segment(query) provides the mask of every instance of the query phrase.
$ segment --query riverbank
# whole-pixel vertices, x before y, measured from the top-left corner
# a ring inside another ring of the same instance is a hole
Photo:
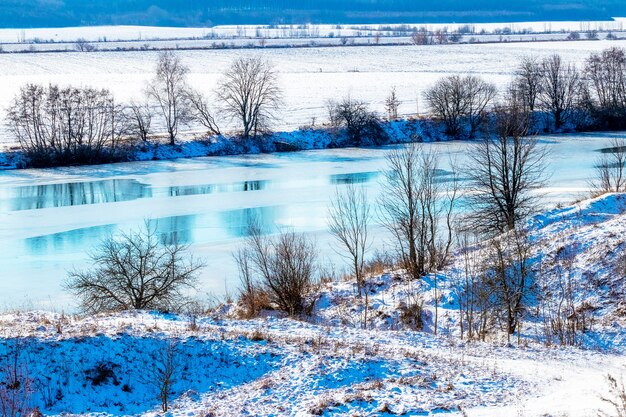
[[[239,155],[324,149],[344,148],[358,146],[365,147],[398,144],[419,141],[435,141],[441,138],[446,139],[440,126],[430,120],[420,119],[406,119],[393,121],[380,121],[381,133],[380,140],[364,139],[357,143],[349,139],[345,128],[313,127],[286,132],[275,132],[252,139],[245,140],[221,135],[187,140],[172,145],[152,140],[122,147],[120,151],[123,155],[120,162],[171,160],[198,157]],[[20,169],[29,167],[27,157],[19,150],[0,152],[0,170]]]
[[[457,137],[447,136],[444,123],[435,119],[422,117],[401,119],[389,121],[382,119],[377,121],[377,130],[375,135],[363,135],[357,143],[349,136],[347,127],[330,127],[325,125],[306,127],[291,131],[273,132],[245,140],[237,137],[221,135],[193,138],[181,141],[173,145],[154,139],[120,146],[116,151],[118,155],[118,162],[160,161],[203,157],[265,154],[354,147],[363,148],[418,142],[441,142],[462,139],[469,139],[467,134],[462,133]],[[31,168],[27,156],[19,150],[0,151],[0,171],[27,168]],[[594,131],[578,131],[569,123],[557,132],[545,132],[541,134],[593,133]],[[534,117],[534,127],[529,130],[538,134],[543,124],[542,115],[537,113]],[[483,134],[480,130],[476,135],[475,139],[483,138]]]
[[[219,304],[205,313],[172,314],[138,311],[107,313],[88,316],[38,311],[25,311],[0,314],[0,359],[7,362],[0,370],[0,394],[12,377],[30,390],[10,390],[15,394],[24,393],[29,405],[50,416],[77,414],[89,416],[160,415],[159,376],[169,363],[173,371],[168,393],[170,416],[383,415],[436,415],[488,417],[519,415],[534,417],[549,415],[580,417],[615,411],[603,398],[613,398],[606,375],[623,378],[626,340],[622,293],[624,278],[616,278],[609,266],[619,261],[625,227],[626,194],[609,194],[535,216],[527,225],[533,248],[527,266],[538,274],[532,279],[558,297],[562,269],[552,256],[568,247],[570,282],[576,305],[591,306],[593,328],[578,331],[577,346],[564,346],[545,338],[551,328],[539,300],[529,298],[519,336],[510,339],[493,323],[486,342],[461,337],[457,280],[464,262],[461,251],[436,278],[431,274],[418,281],[408,280],[399,269],[384,269],[367,277],[370,294],[367,316],[352,279],[323,280],[311,290],[311,298],[318,300],[311,316],[296,321],[269,309],[253,320],[240,320],[241,306],[234,303]],[[406,313],[411,300],[420,299],[420,332]],[[440,326],[434,335],[436,317]]]

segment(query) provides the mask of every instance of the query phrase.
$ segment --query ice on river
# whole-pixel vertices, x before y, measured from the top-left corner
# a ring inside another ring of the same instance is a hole
[[[61,286],[68,269],[88,265],[87,252],[103,238],[114,232],[138,227],[146,219],[155,219],[163,241],[177,240],[191,245],[193,253],[205,258],[209,266],[202,272],[200,288],[202,293],[221,294],[234,291],[238,281],[231,254],[245,236],[249,219],[256,218],[271,230],[290,229],[305,232],[316,239],[322,261],[335,263],[341,271],[343,264],[326,229],[328,204],[337,187],[355,183],[365,186],[373,206],[381,196],[380,170],[384,169],[386,149],[320,150],[282,154],[215,157],[170,161],[137,162],[87,167],[5,171],[0,174],[0,305],[44,306],[48,303],[69,308],[74,305]],[[570,201],[585,193],[599,149],[607,147],[614,134],[541,137],[541,142],[548,150],[550,180],[545,190],[547,204]],[[440,151],[442,170],[449,169],[449,157],[463,164],[469,142],[441,142],[423,145]],[[383,228],[377,224],[373,229],[374,249],[389,245]]]

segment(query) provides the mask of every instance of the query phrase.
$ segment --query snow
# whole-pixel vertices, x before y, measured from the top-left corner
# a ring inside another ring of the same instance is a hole
[[[501,88],[509,83],[514,70],[521,58],[530,55],[542,57],[555,53],[561,54],[564,60],[581,65],[591,52],[614,46],[626,47],[626,40],[612,41],[590,41],[450,45],[308,48],[252,50],[205,50],[176,52],[190,69],[190,85],[211,97],[223,73],[235,58],[244,55],[259,55],[273,62],[279,74],[279,82],[284,93],[285,105],[274,128],[278,131],[292,131],[301,126],[319,125],[328,119],[325,101],[348,95],[368,102],[375,111],[384,114],[384,100],[394,85],[401,103],[399,113],[405,116],[427,111],[422,92],[441,77],[452,74],[474,74],[483,76]],[[20,54],[0,54],[0,109],[6,108],[21,86],[27,83],[88,85],[100,88],[109,88],[120,102],[141,96],[146,83],[152,76],[158,52],[154,51],[119,52]],[[14,138],[3,128],[0,143],[14,144]],[[227,130],[232,126],[222,126]]]
[[[18,369],[34,381],[31,404],[50,416],[73,414],[92,416],[161,415],[152,373],[161,364],[162,352],[173,349],[177,363],[169,416],[177,416],[388,415],[438,415],[488,417],[508,415],[585,417],[610,410],[601,398],[608,396],[607,373],[620,379],[626,375],[626,321],[618,310],[622,297],[598,287],[594,294],[577,293],[578,297],[598,302],[595,328],[586,334],[581,347],[545,346],[541,337],[536,338],[531,317],[525,320],[520,343],[507,344],[505,336],[496,334],[486,343],[459,339],[454,294],[447,283],[456,266],[454,262],[438,276],[439,302],[439,335],[433,335],[434,282],[432,274],[419,281],[408,281],[401,272],[392,270],[370,277],[368,329],[363,329],[363,301],[357,297],[352,280],[323,281],[311,296],[319,300],[309,320],[287,319],[272,311],[252,320],[238,320],[239,305],[233,304],[218,305],[207,316],[175,315],[150,312],[126,312],[85,316],[31,310],[0,313],[0,362],[17,357]],[[528,233],[533,242],[534,260],[548,263],[558,247],[568,246],[573,249],[575,280],[581,280],[592,270],[599,279],[610,276],[604,263],[615,263],[611,250],[620,247],[626,227],[626,194],[609,194],[539,214],[528,222]],[[400,317],[401,304],[417,293],[424,302],[425,331],[413,331]],[[550,268],[545,268],[543,278],[550,286],[554,278]],[[0,378],[8,370],[6,361],[0,368]]]
[[[626,43],[598,41],[525,44],[365,47],[253,51],[180,51],[191,70],[191,82],[209,93],[230,61],[240,53],[262,54],[276,63],[288,102],[273,140],[311,151],[285,154],[259,154],[197,158],[232,151],[224,140],[190,142],[177,147],[148,147],[138,154],[136,162],[98,166],[0,172],[0,302],[6,306],[0,317],[0,378],[7,372],[8,358],[18,349],[18,362],[34,382],[33,405],[49,416],[76,414],[91,416],[162,415],[151,370],[158,367],[161,353],[174,346],[179,364],[169,416],[437,415],[491,417],[507,415],[587,417],[608,406],[600,398],[607,395],[606,375],[626,376],[626,321],[624,314],[624,277],[615,273],[614,265],[623,255],[626,226],[626,194],[611,194],[569,205],[569,201],[587,194],[597,152],[621,133],[541,137],[541,144],[550,149],[546,206],[559,205],[532,218],[527,224],[534,268],[542,262],[543,284],[554,289],[559,275],[556,253],[571,253],[571,276],[578,289],[575,302],[593,305],[594,328],[581,336],[582,348],[546,346],[532,317],[524,320],[520,345],[506,343],[506,335],[494,334],[488,343],[459,340],[457,304],[449,284],[459,260],[437,276],[439,304],[438,335],[434,336],[434,276],[415,282],[407,281],[400,271],[386,271],[372,277],[368,329],[361,329],[365,312],[350,280],[325,281],[316,289],[319,299],[313,318],[293,321],[270,311],[255,320],[238,320],[236,305],[221,305],[192,325],[190,316],[142,312],[125,312],[87,317],[73,314],[76,304],[61,286],[68,268],[88,265],[87,250],[113,231],[132,229],[147,217],[158,219],[161,234],[178,236],[210,264],[201,277],[198,299],[234,291],[237,279],[230,255],[245,234],[246,219],[257,214],[272,228],[293,228],[316,239],[323,262],[341,265],[326,227],[327,205],[336,188],[355,180],[365,185],[373,202],[380,193],[379,172],[385,168],[385,149],[324,149],[331,139],[326,133],[293,129],[326,119],[324,100],[348,94],[370,102],[381,113],[388,89],[397,85],[404,115],[420,111],[420,93],[440,76],[455,73],[478,73],[503,86],[521,56],[558,53],[580,64],[591,51]],[[0,54],[0,107],[4,107],[20,86],[27,81],[87,84],[111,88],[122,101],[140,93],[155,61],[155,51],[94,53]],[[26,30],[25,36],[70,41],[76,37],[128,39],[142,38],[203,36],[212,29],[114,28]],[[424,332],[413,331],[400,313],[418,295],[424,302]],[[468,142],[424,144],[441,152],[444,169],[448,155],[463,160]],[[401,143],[414,134],[401,122],[386,126]],[[579,22],[533,24],[536,29],[584,29]],[[0,169],[19,166],[19,156],[0,152]],[[375,224],[373,251],[387,245],[384,229]],[[20,32],[0,29],[0,40],[13,40]],[[215,28],[229,34],[238,28]],[[5,133],[0,140],[11,144]]]
[[[332,32],[336,37],[347,36],[356,36],[370,31],[381,30],[381,26],[401,26],[371,24],[364,25],[308,25],[303,29],[287,25],[280,25],[272,27],[260,25],[224,25],[207,28],[136,26],[97,26],[50,28],[12,28],[0,29],[0,43],[30,42],[34,40],[41,42],[72,42],[82,38],[92,42],[106,40],[107,42],[116,41],[184,39],[195,38],[254,37],[258,28],[263,36],[270,38],[280,37],[287,38],[297,38],[301,36],[327,36]],[[424,27],[431,32],[445,28],[452,32],[461,27],[470,27],[476,34],[484,30],[491,33],[495,30],[508,28],[513,32],[525,31],[534,33],[572,31],[602,30],[620,31],[624,29],[625,18],[617,17],[610,21],[549,21],[482,23],[440,23],[434,24],[405,22],[409,26]]]

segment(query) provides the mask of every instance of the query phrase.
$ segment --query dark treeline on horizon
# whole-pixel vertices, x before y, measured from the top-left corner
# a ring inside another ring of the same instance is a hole
[[[34,0],[3,0],[0,4],[0,27],[11,28],[57,27],[91,25],[208,26],[230,24],[284,24],[329,23],[361,24],[374,23],[499,22],[557,20],[608,20],[612,17],[626,16],[626,2],[618,0],[512,0],[503,5],[502,1],[490,0],[463,1],[457,0],[346,0],[339,2],[332,0],[153,0]]]

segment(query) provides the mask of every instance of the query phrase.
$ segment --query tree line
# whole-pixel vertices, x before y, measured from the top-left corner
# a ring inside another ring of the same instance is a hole
[[[54,85],[45,86],[33,84],[23,86],[8,108],[7,119],[10,132],[15,136],[31,165],[36,167],[77,164],[90,164],[123,160],[128,149],[138,140],[145,142],[151,137],[159,134],[154,127],[157,118],[165,131],[170,144],[174,146],[182,126],[199,125],[205,129],[207,135],[220,135],[220,130],[216,122],[215,109],[205,96],[189,86],[188,79],[189,68],[172,51],[160,53],[153,79],[145,85],[143,98],[125,103],[116,102],[110,90],[87,87],[61,87]],[[255,137],[268,129],[282,98],[282,93],[278,85],[275,71],[270,63],[260,58],[240,58],[235,60],[224,74],[215,93],[220,103],[220,115],[242,126],[240,136],[243,140]]]
[[[0,26],[7,28],[24,27],[58,27],[96,25],[123,25],[209,27],[215,25],[265,24],[348,23],[372,24],[406,22],[447,23],[451,22],[540,21],[568,20],[573,21],[610,20],[614,16],[624,16],[626,9],[622,2],[617,0],[593,0],[580,4],[559,0],[539,1],[512,1],[504,8],[486,0],[479,0],[470,6],[453,1],[438,2],[430,1],[417,4],[407,0],[402,0],[367,2],[359,0],[352,0],[339,3],[328,0],[319,1],[305,0],[294,1],[280,0],[267,1],[247,0],[203,0],[191,3],[177,0],[138,0],[134,1],[114,0],[107,2],[87,3],[76,0],[57,1],[51,0],[42,0],[35,9],[17,0],[8,0],[0,4]]]
[[[33,166],[96,163],[123,160],[134,143],[158,136],[165,131],[170,144],[174,145],[183,127],[202,126],[207,135],[221,135],[220,124],[226,122],[239,126],[236,136],[245,142],[270,132],[283,102],[283,96],[276,70],[271,63],[258,57],[236,59],[225,72],[214,91],[215,100],[211,100],[188,84],[189,69],[173,51],[166,51],[159,55],[153,79],[145,85],[143,97],[120,104],[107,89],[30,85],[23,86],[7,110],[8,126]],[[454,75],[441,78],[422,94],[435,122],[444,126],[435,136],[454,138],[473,138],[490,133],[487,125],[498,124],[515,136],[572,130],[618,130],[626,128],[626,49],[614,47],[589,55],[581,69],[556,54],[544,58],[526,57],[518,65],[510,84],[502,91],[481,77],[473,75]],[[382,125],[383,119],[362,100],[348,96],[327,101],[328,124],[322,127],[345,135],[350,145],[380,145],[390,142],[390,137]],[[398,120],[400,101],[394,87],[385,100],[386,120]]]
[[[481,125],[489,114],[513,109],[521,114],[523,123],[520,127],[523,134],[568,130],[620,130],[626,126],[626,49],[614,47],[590,55],[582,68],[566,62],[557,54],[541,59],[527,56],[518,64],[512,82],[499,96],[495,85],[475,76],[452,76],[441,79],[425,93],[425,99],[431,111],[444,122],[447,134],[454,137],[465,135],[470,138],[474,137]]]

